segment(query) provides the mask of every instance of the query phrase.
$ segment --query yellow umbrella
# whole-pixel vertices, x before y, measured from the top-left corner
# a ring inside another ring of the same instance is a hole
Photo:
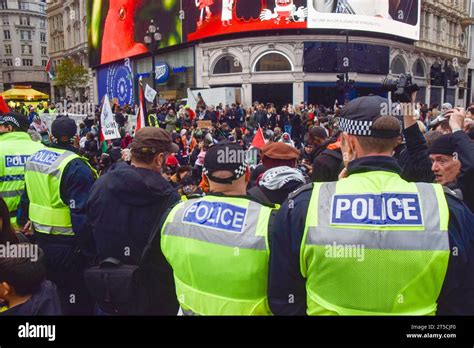
[[[0,94],[6,100],[21,100],[28,101],[41,100],[45,100],[50,99],[48,95],[31,88],[27,88],[16,86],[16,87],[6,91]]]

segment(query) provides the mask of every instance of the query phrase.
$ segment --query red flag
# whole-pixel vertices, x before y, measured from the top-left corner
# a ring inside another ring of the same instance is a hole
[[[265,146],[266,145],[262,129],[259,127],[255,136],[252,142],[251,147],[257,148],[261,148]]]
[[[0,97],[0,113],[5,114],[10,112],[10,109],[6,103],[3,97],[1,95]]]
[[[139,104],[139,108],[137,116],[137,124],[135,129],[135,133],[142,128],[146,127],[145,120],[145,107],[144,94],[141,77],[140,79],[139,86],[139,100],[140,98]]]

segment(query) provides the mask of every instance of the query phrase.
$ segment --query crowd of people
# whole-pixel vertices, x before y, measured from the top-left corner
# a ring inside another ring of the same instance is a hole
[[[29,108],[23,105],[0,117],[0,244],[37,245],[42,259],[36,263],[26,257],[0,257],[0,315],[175,315],[179,312],[185,315],[426,314],[465,315],[474,313],[474,104],[466,110],[449,105],[419,106],[400,118],[380,115],[383,97],[362,97],[336,109],[307,103],[283,105],[278,111],[274,104],[255,103],[247,108],[239,104],[210,106],[201,97],[195,110],[173,101],[148,108],[146,127],[136,131],[130,126],[137,107],[113,105],[113,113],[122,138],[100,142],[100,108],[80,124],[59,113],[49,130],[40,117],[47,107]],[[337,242],[330,234],[363,224],[368,231],[394,234],[385,228],[408,232],[406,239],[367,237],[346,234],[346,241],[367,245],[365,270],[350,262],[329,262],[323,246]],[[372,194],[368,202],[369,217],[356,222],[359,212],[355,204],[349,219],[350,193]],[[221,153],[245,153],[245,160],[221,159]],[[398,290],[408,301],[393,306]],[[399,201],[378,211],[373,205],[391,202]],[[377,213],[386,215],[386,222],[375,222]],[[396,222],[418,215],[419,222]],[[424,231],[432,236],[417,239],[416,232]],[[19,158],[18,164],[8,164],[11,156]],[[462,255],[448,255],[454,247]],[[390,285],[383,282],[384,276],[392,279]],[[417,205],[409,205],[415,193]],[[366,281],[373,270],[375,280]],[[55,114],[53,105],[47,113]],[[346,229],[338,227],[337,218]]]

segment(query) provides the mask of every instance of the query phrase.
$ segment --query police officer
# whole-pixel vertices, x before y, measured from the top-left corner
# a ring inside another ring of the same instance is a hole
[[[13,112],[0,116],[0,196],[7,204],[10,213],[12,225],[17,223],[16,219],[25,184],[24,179],[25,164],[28,158],[36,152],[44,148],[43,144],[32,141],[27,132],[29,125],[27,118],[21,114]]]
[[[153,259],[158,260],[161,251],[173,269],[177,298],[185,315],[270,315],[267,299],[267,275],[269,251],[268,242],[268,229],[273,210],[246,197],[246,186],[249,179],[249,171],[242,147],[234,143],[221,143],[210,148],[205,157],[203,171],[208,178],[211,192],[208,196],[179,203],[169,213],[152,239],[151,245],[145,253],[143,267],[153,270]]]
[[[342,111],[340,125],[342,132],[342,150],[347,166],[344,179],[331,183],[314,183],[293,192],[276,217],[269,270],[269,304],[274,314],[283,315],[417,315],[443,314],[458,315],[474,314],[474,285],[473,235],[474,215],[450,192],[444,193],[441,185],[407,182],[400,178],[401,169],[392,155],[400,132],[400,123],[396,117],[380,115],[389,110],[388,101],[380,97],[373,96],[354,99]]]
[[[52,132],[55,142],[52,146],[39,151],[32,155],[26,164],[25,177],[26,188],[29,201],[29,218],[31,222],[37,244],[44,250],[48,273],[48,278],[58,285],[65,314],[92,314],[92,302],[88,297],[81,279],[84,268],[88,265],[88,259],[93,257],[95,249],[91,232],[88,226],[86,214],[86,205],[91,187],[96,176],[95,170],[88,164],[87,160],[78,155],[78,149],[72,146],[72,139],[76,135],[77,129],[75,122],[70,118],[63,116],[57,118],[52,125]]]

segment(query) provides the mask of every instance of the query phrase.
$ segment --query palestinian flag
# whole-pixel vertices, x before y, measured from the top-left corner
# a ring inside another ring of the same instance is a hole
[[[49,58],[49,59],[46,66],[45,70],[48,74],[50,78],[50,79],[52,82],[55,78],[55,73],[53,67],[51,58]]]

